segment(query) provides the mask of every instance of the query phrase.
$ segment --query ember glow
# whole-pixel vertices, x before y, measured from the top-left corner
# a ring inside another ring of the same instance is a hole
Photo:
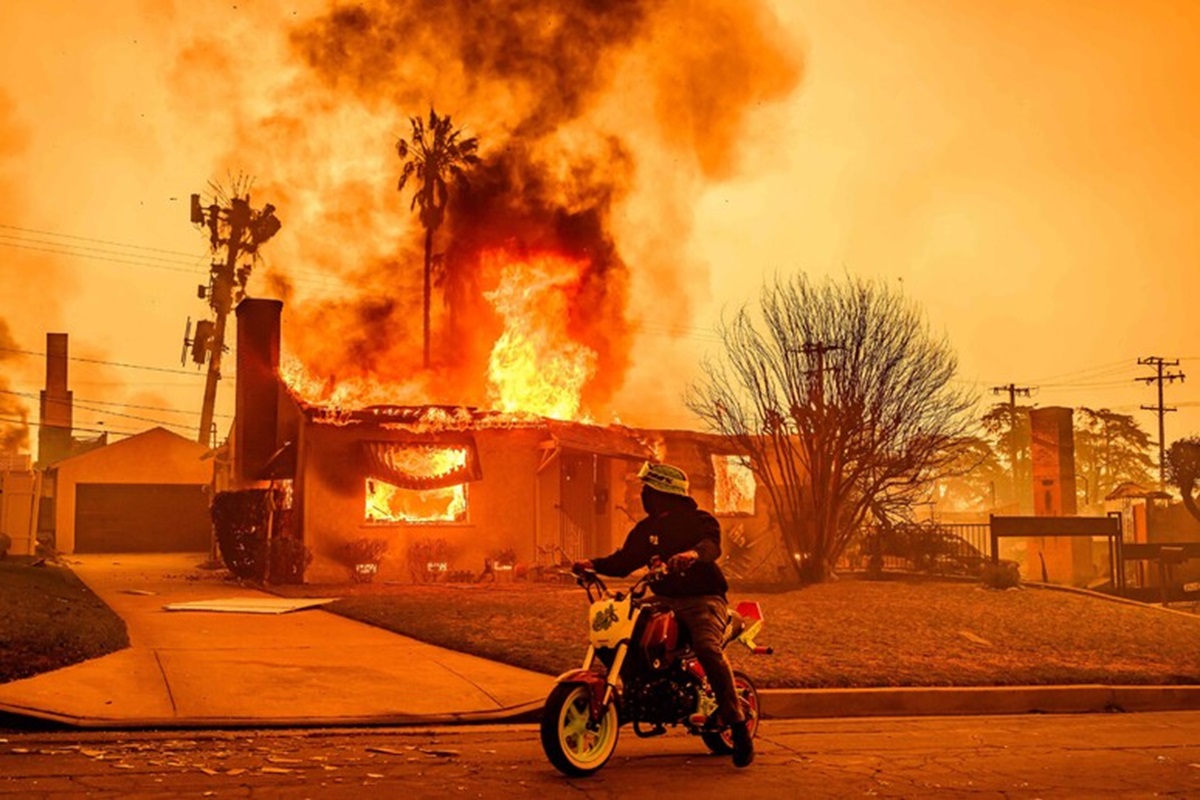
[[[595,373],[596,353],[572,338],[569,329],[570,317],[583,269],[579,261],[550,254],[505,263],[500,272],[499,286],[484,295],[504,322],[504,330],[492,348],[488,369],[490,394],[496,409],[509,412],[527,412],[560,419],[576,419],[579,413],[583,388]],[[488,253],[488,259],[504,259],[503,252]]]
[[[755,502],[756,482],[752,471],[741,456],[724,456],[714,455],[713,460],[715,482],[714,491],[714,507],[717,513],[755,514]]]

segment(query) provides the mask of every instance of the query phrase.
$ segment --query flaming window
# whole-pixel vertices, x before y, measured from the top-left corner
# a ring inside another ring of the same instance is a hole
[[[753,515],[755,511],[756,480],[745,457],[734,455],[713,455],[712,460],[714,471],[714,510],[716,514],[731,515]]]
[[[456,444],[422,444],[387,442],[363,442],[367,465],[367,476],[365,482],[365,521],[375,523],[409,523],[464,522],[467,517],[467,482],[480,477],[474,446],[471,442]]]
[[[404,489],[378,479],[366,478],[365,520],[374,523],[415,523],[464,522],[467,515],[467,494],[465,484],[438,489],[422,490]]]

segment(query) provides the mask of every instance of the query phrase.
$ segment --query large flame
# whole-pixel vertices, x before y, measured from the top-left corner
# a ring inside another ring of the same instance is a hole
[[[563,3],[556,0],[519,0],[504,14],[495,3],[431,3],[414,0],[339,0],[298,15],[279,48],[266,48],[261,26],[247,25],[225,39],[190,41],[172,77],[197,130],[231,131],[229,155],[214,171],[256,170],[255,203],[273,202],[286,222],[252,277],[251,293],[281,297],[288,306],[283,340],[312,376],[293,375],[288,384],[306,401],[346,409],[374,405],[484,406],[564,418],[639,413],[628,397],[646,409],[677,402],[674,385],[645,375],[629,386],[638,319],[690,326],[692,293],[706,286],[705,263],[689,251],[694,200],[711,182],[734,177],[744,148],[773,129],[750,116],[792,92],[803,74],[799,45],[788,40],[768,1],[670,0],[651,3]],[[444,222],[428,232],[412,209],[412,186],[395,191],[402,168],[395,139],[410,136],[409,118],[435,109],[479,142],[480,164],[471,167],[467,184],[449,186]],[[490,273],[483,259],[499,248],[511,254],[511,269]],[[423,359],[426,309],[429,317],[430,361]],[[227,109],[231,84],[247,98]],[[431,279],[432,295],[426,308],[425,279]]]
[[[492,348],[488,370],[491,399],[498,410],[510,412],[522,411],[561,419],[575,419],[579,416],[583,388],[595,373],[596,355],[594,351],[571,338],[569,331],[570,314],[584,268],[580,261],[553,254],[543,254],[502,263],[498,287],[484,294],[506,326]],[[485,262],[506,259],[501,250],[485,254]]]
[[[462,521],[466,511],[466,484],[460,484],[444,488],[418,490],[401,488],[376,478],[367,478],[366,486],[365,520],[372,522],[447,522]],[[398,448],[390,454],[392,459],[404,472],[424,476],[439,476],[462,468],[466,462],[467,451],[460,447],[436,448],[419,447],[415,448]]]

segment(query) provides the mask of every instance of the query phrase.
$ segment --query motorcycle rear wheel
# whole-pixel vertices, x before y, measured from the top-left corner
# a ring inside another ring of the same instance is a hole
[[[757,731],[759,716],[759,704],[757,690],[749,676],[742,672],[734,670],[734,677],[735,689],[741,702],[743,712],[746,717],[747,725],[751,740],[755,737]],[[710,751],[719,755],[727,755],[733,752],[732,733],[727,727],[721,731],[704,731],[700,734],[703,741]]]
[[[540,727],[541,741],[545,754],[556,769],[568,776],[581,777],[593,774],[604,766],[615,750],[619,733],[619,721],[615,704],[609,704],[595,725],[589,726],[592,688],[582,683],[565,683],[556,685],[549,695],[544,706]]]

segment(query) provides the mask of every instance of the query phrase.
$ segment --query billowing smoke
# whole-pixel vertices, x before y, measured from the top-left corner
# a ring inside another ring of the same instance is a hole
[[[26,370],[25,359],[6,319],[0,318],[0,453],[16,453],[29,450],[29,429],[25,424],[29,415],[27,400],[14,392],[9,377]],[[0,90],[0,209],[13,212],[7,219],[19,219],[16,213],[22,206],[24,200],[20,166],[29,144],[29,132],[17,122],[14,103],[5,91]],[[0,270],[0,296],[5,298],[5,314],[22,308],[37,308],[41,305],[33,301],[31,284],[37,283],[28,272],[14,268],[10,263],[10,269]],[[50,294],[47,287],[53,285],[48,281],[36,288],[43,294]],[[0,232],[8,235],[12,230],[6,229]]]
[[[585,264],[569,292],[567,332],[596,353],[595,377],[585,390],[585,406],[600,414],[627,374],[638,323],[650,307],[662,322],[687,324],[692,286],[706,283],[685,254],[693,199],[707,184],[736,174],[740,146],[753,139],[752,110],[788,96],[800,83],[802,65],[798,47],[783,37],[771,12],[758,0],[732,4],[718,0],[474,0],[470,2],[380,1],[338,4],[293,29],[288,82],[239,122],[238,147],[226,165],[258,176],[253,201],[275,203],[285,226],[254,289],[286,299],[284,345],[324,381],[362,377],[396,387],[395,400],[483,404],[487,354],[501,327],[484,297],[498,279],[485,256],[498,248],[515,255],[553,252]],[[409,207],[411,195],[395,191],[400,169],[394,142],[410,134],[409,116],[427,116],[432,107],[479,140],[482,163],[471,178],[469,191],[453,194],[445,222],[435,238],[437,288],[433,338],[435,370],[421,374],[422,231]],[[211,63],[222,57],[207,47],[191,50]],[[400,386],[417,387],[415,396],[405,396]]]
[[[27,451],[29,446],[29,429],[26,424],[28,417],[28,408],[20,396],[12,393],[8,382],[4,377],[9,371],[9,365],[20,358],[19,348],[11,333],[5,320],[0,319],[0,454],[8,453],[12,454]]]

